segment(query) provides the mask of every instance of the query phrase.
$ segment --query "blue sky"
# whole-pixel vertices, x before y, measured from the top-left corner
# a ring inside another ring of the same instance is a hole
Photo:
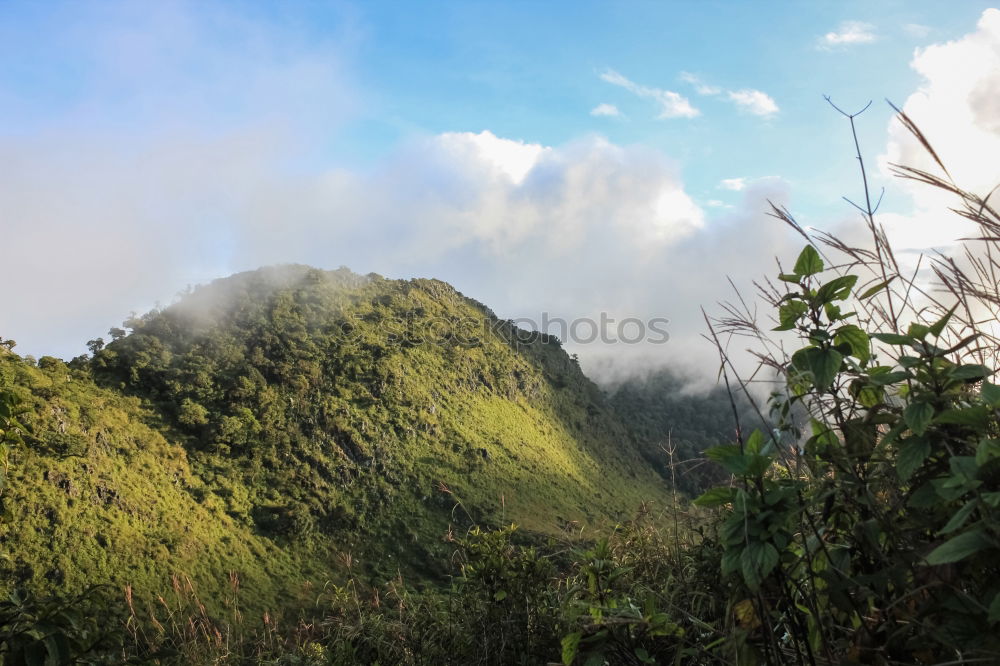
[[[4,2],[0,13],[0,226],[7,237],[0,251],[0,273],[20,286],[0,321],[0,336],[17,339],[21,353],[71,356],[130,312],[168,301],[184,286],[269,263],[299,262],[402,277],[428,275],[446,279],[507,317],[536,317],[544,310],[575,318],[603,311],[673,320],[674,343],[658,357],[686,356],[700,333],[696,306],[725,297],[725,273],[744,279],[770,271],[774,259],[796,244],[762,216],[768,198],[788,205],[809,224],[834,229],[852,216],[840,196],[859,194],[848,125],[823,100],[824,93],[851,110],[875,101],[858,125],[876,184],[889,186],[885,209],[901,228],[929,204],[885,178],[878,156],[913,155],[892,130],[885,98],[918,108],[959,157],[995,134],[989,104],[961,100],[993,83],[993,30],[983,2],[434,2],[418,3]],[[950,136],[947,122],[968,111],[985,135]],[[968,49],[983,49],[979,66],[967,69],[962,60]]]

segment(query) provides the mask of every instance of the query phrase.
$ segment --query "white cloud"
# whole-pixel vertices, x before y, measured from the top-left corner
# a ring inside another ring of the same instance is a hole
[[[590,111],[590,115],[598,117],[619,117],[621,114],[619,110],[614,104],[602,103],[595,107]]]
[[[730,179],[723,179],[718,186],[719,188],[733,191],[741,191],[746,188],[746,178],[732,178]]]
[[[688,99],[676,92],[642,85],[635,83],[614,70],[608,69],[599,75],[604,81],[623,88],[640,97],[654,100],[660,107],[659,118],[664,119],[681,117],[692,118],[700,115],[700,111],[691,105]]]
[[[829,48],[831,47],[870,43],[875,41],[877,37],[874,31],[874,26],[868,23],[856,21],[846,21],[841,23],[838,29],[827,33],[821,38],[820,43],[821,47]]]
[[[682,72],[679,78],[693,86],[698,94],[705,96],[715,96],[725,93],[727,100],[733,102],[739,107],[755,115],[762,116],[769,116],[778,112],[779,108],[775,100],[762,91],[751,89],[745,89],[734,91],[727,91],[720,87],[707,84],[696,75],[686,72]]]
[[[639,146],[619,146],[595,135],[553,147],[497,136],[490,131],[445,133],[413,139],[361,170],[331,166],[325,152],[316,150],[357,108],[364,96],[341,71],[339,52],[304,48],[292,34],[270,34],[267,27],[234,17],[218,17],[212,27],[190,14],[171,22],[139,10],[130,24],[80,27],[92,49],[108,49],[106,64],[94,67],[116,94],[102,88],[19,134],[0,134],[0,209],[3,219],[0,265],[19,285],[7,294],[0,324],[0,337],[18,339],[20,353],[72,356],[85,351],[83,343],[158,301],[166,302],[187,285],[267,264],[299,262],[329,268],[344,264],[364,274],[372,270],[393,277],[431,276],[444,279],[507,317],[538,317],[545,312],[568,319],[600,316],[669,318],[669,345],[608,348],[607,355],[637,363],[710,367],[714,354],[701,338],[704,326],[698,306],[728,296],[727,273],[739,283],[761,274],[775,253],[785,254],[786,231],[764,215],[768,198],[784,202],[787,188],[779,181],[747,183],[738,207],[708,216],[689,194],[675,162],[662,152]],[[97,122],[122,104],[132,123]],[[595,368],[600,348],[575,348]],[[635,89],[662,102],[664,96],[640,86]],[[193,63],[208,76],[191,77]],[[123,71],[111,52],[128,63]]]
[[[903,30],[909,35],[914,37],[921,38],[928,36],[931,32],[931,28],[925,25],[913,23],[903,24]]]
[[[931,45],[916,51],[911,66],[923,77],[919,88],[905,100],[902,108],[922,130],[959,185],[985,194],[1000,181],[1000,162],[996,157],[1000,152],[1000,71],[1000,10],[988,9],[982,15],[974,32],[954,41]],[[890,123],[888,147],[881,163],[895,162],[935,171],[936,167],[918,143],[896,120]],[[913,186],[910,190],[923,208],[940,204],[940,195],[931,188]]]
[[[710,207],[717,208],[727,208],[731,206],[722,201],[714,199],[706,201],[706,205]]]
[[[995,158],[1000,152],[1000,105],[996,92],[1000,87],[1000,10],[988,9],[982,14],[975,31],[953,41],[931,45],[916,51],[911,65],[923,78],[918,89],[907,98],[901,108],[918,125],[959,186],[984,196],[1000,182],[1000,162]],[[972,224],[947,211],[959,202],[954,196],[940,190],[909,181],[896,179],[896,184],[912,197],[913,209],[905,214],[886,214],[881,216],[891,240],[899,247],[915,251],[936,248],[947,253],[958,253],[962,249],[957,239],[976,235]],[[896,119],[889,124],[886,152],[878,158],[882,175],[889,176],[889,163],[901,164],[940,174],[940,170],[919,143]]]
[[[772,115],[778,112],[779,108],[774,100],[768,95],[762,91],[750,89],[745,89],[737,91],[731,91],[727,93],[729,99],[733,102],[753,115],[764,116]]]
[[[520,141],[498,138],[491,131],[485,130],[477,134],[465,132],[440,134],[437,138],[438,147],[446,153],[457,163],[473,161],[486,165],[510,179],[515,184],[521,183],[545,152],[551,150],[538,144],[530,144]]]
[[[27,128],[0,136],[0,207],[4,239],[0,244],[0,266],[5,276],[16,276],[28,286],[10,293],[0,320],[0,337],[17,339],[21,353],[74,355],[85,351],[82,343],[116,325],[132,310],[142,310],[169,298],[189,283],[217,276],[227,267],[233,230],[238,225],[240,204],[254,193],[273,193],[287,187],[286,165],[313,157],[314,146],[332,136],[358,109],[360,97],[343,65],[346,55],[332,42],[312,43],[288,24],[265,25],[217,6],[119,3],[112,12],[68,4],[57,31],[62,46],[82,62],[68,98],[25,119],[15,115],[35,107],[16,97],[18,89],[0,75],[0,95],[20,103],[0,106],[0,124]],[[285,201],[289,215],[308,213],[309,202]],[[0,43],[0,60],[13,47]],[[280,222],[267,233],[280,236]],[[47,40],[39,38],[40,49],[49,49]],[[335,43],[351,41],[345,33]]]
[[[721,88],[716,86],[710,85],[705,83],[697,76],[688,72],[681,72],[680,79],[694,86],[696,91],[699,95],[712,96],[720,94],[723,92]]]

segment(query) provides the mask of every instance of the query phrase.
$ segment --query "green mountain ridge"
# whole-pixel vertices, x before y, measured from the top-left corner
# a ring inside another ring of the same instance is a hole
[[[286,265],[239,274],[196,289],[172,306],[131,319],[106,347],[94,341],[94,357],[65,363],[45,356],[36,365],[11,353],[0,354],[0,381],[21,399],[35,438],[11,451],[9,481],[2,499],[12,518],[0,525],[2,579],[39,591],[81,591],[88,583],[131,584],[138,595],[153,598],[177,574],[188,576],[207,598],[226,599],[232,571],[242,582],[242,604],[257,611],[307,599],[347,567],[383,582],[398,575],[417,585],[444,578],[450,549],[443,535],[475,525],[520,524],[530,540],[626,520],[643,502],[669,503],[671,491],[601,393],[552,337],[520,330],[443,282],[422,279],[405,281]]]

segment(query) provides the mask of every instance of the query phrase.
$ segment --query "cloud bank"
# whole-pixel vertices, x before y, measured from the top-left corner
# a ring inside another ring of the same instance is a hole
[[[982,14],[975,31],[955,40],[918,49],[910,65],[923,77],[919,88],[904,101],[902,108],[927,137],[959,186],[984,196],[1000,182],[1000,162],[995,158],[1000,152],[1000,81],[1000,10],[988,9]],[[886,224],[900,243],[910,248],[947,247],[973,230],[957,216],[941,213],[956,202],[954,197],[932,188],[904,181],[902,185],[913,199],[915,211],[910,215],[885,215]],[[882,172],[888,172],[890,163],[904,164],[936,173],[940,171],[920,145],[901,124],[894,120],[890,123],[885,154],[879,160]]]

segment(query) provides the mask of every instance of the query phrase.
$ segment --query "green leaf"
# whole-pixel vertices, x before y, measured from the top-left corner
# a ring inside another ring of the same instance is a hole
[[[850,291],[858,280],[857,276],[852,275],[838,277],[823,285],[817,291],[816,298],[819,303],[827,303],[832,301],[843,300],[850,296]]]
[[[498,590],[494,595],[494,600],[496,601],[500,601],[504,600],[507,596],[507,592],[504,590]]]
[[[911,344],[915,341],[908,336],[892,333],[876,333],[871,336],[877,339],[888,344],[895,345],[906,345]]]
[[[982,529],[976,529],[956,536],[936,548],[927,556],[926,561],[928,565],[941,565],[960,561],[976,553],[994,546],[991,540]]]
[[[717,507],[734,501],[736,492],[735,488],[729,487],[715,487],[705,492],[693,501],[694,505],[710,508]]]
[[[930,331],[930,327],[917,323],[912,323],[907,330],[907,336],[913,338],[923,340]]]
[[[1000,405],[1000,387],[984,380],[981,390],[981,398],[991,406],[996,406]]]
[[[975,460],[976,464],[981,467],[993,459],[1000,458],[1000,440],[996,439],[984,439],[978,444]]]
[[[970,516],[976,505],[975,499],[969,501],[962,507],[952,515],[948,522],[938,533],[940,535],[948,534],[962,527]]]
[[[992,375],[993,371],[982,365],[962,365],[952,368],[949,373],[949,376],[954,379],[969,380],[977,380]]]
[[[834,340],[835,344],[847,343],[851,349],[851,354],[857,358],[863,363],[867,362],[871,357],[869,336],[858,326],[851,324],[840,327],[836,332]]]
[[[909,374],[902,371],[895,371],[893,372],[887,372],[871,373],[869,379],[870,383],[876,386],[884,386],[902,381],[908,378]]]
[[[814,380],[819,388],[824,389],[829,388],[839,371],[844,356],[839,352],[833,349],[820,350],[816,349],[818,353],[811,355],[810,360],[814,376]]]
[[[824,349],[817,347],[808,347],[795,352],[792,357],[792,365],[798,370],[812,375],[813,382],[817,389],[824,390],[828,388],[839,370],[843,357],[839,352],[833,349]]]
[[[711,448],[705,451],[707,457],[711,460],[715,461],[730,473],[739,476],[746,475],[751,456],[744,455],[737,446],[720,446]]]
[[[791,274],[779,274],[778,279],[784,282],[793,283],[798,283],[803,276],[793,273]]]
[[[740,565],[741,549],[729,548],[723,554],[721,561],[721,573],[725,576],[729,575],[737,571]]]
[[[747,440],[744,447],[746,452],[756,454],[761,452],[767,441],[763,433],[759,429],[755,429],[750,435]]]
[[[934,409],[930,404],[923,402],[913,402],[908,405],[904,411],[903,417],[906,424],[915,434],[920,435],[924,433],[934,417]]]
[[[825,268],[823,262],[815,248],[807,244],[800,254],[793,269],[796,274],[800,276],[810,276],[820,272]]]
[[[871,287],[863,292],[858,298],[862,300],[868,299],[884,289],[889,285],[894,278],[890,278]]]
[[[1000,621],[1000,593],[997,593],[994,597],[988,608],[988,616],[987,618],[990,623]]]
[[[744,549],[740,557],[741,571],[745,581],[751,590],[756,590],[760,584],[771,572],[779,562],[779,553],[771,543],[750,542]]]
[[[956,304],[939,320],[929,327],[929,332],[936,337],[939,337],[958,306],[958,304]]]
[[[798,300],[794,300],[784,304],[779,307],[779,321],[780,325],[772,330],[778,331],[789,330],[793,329],[798,321],[808,310],[808,305],[804,301]]]
[[[569,666],[575,659],[580,641],[582,637],[581,632],[574,632],[564,636],[561,642],[562,650],[561,655],[563,664]]]
[[[992,412],[988,407],[982,406],[976,406],[964,408],[944,410],[934,418],[934,423],[964,425],[979,429],[984,429],[988,427],[992,417]]]
[[[722,445],[709,448],[703,452],[709,460],[722,464],[730,458],[742,456],[742,452],[738,446],[732,445]]]
[[[922,464],[930,454],[931,448],[929,441],[922,437],[911,437],[904,442],[900,448],[896,460],[896,471],[901,481],[905,482],[909,480],[913,474]]]

